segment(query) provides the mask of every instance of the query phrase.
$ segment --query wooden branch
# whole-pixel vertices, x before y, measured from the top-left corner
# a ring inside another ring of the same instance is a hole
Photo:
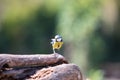
[[[46,55],[48,54],[44,55],[43,54],[31,55],[21,55],[5,54],[0,54],[0,80],[83,80],[82,75],[79,69],[79,67],[74,64],[66,64],[68,63],[66,59],[62,56],[61,55],[56,53],[57,54],[52,54]]]
[[[59,54],[55,53],[56,54],[51,54],[47,55],[46,53],[46,55],[38,54],[34,55],[36,54],[32,55],[20,55],[6,54],[0,54],[0,69],[8,67],[10,68],[11,67],[23,67],[38,66],[42,66],[53,65],[57,63],[57,64],[60,63],[68,63],[66,59],[65,61],[65,58]]]
[[[39,69],[39,67],[37,68],[30,68],[18,69],[3,71],[0,75],[0,80],[83,80],[82,75],[79,69],[79,67],[74,64],[60,64],[62,65],[58,65],[56,66],[50,67]]]

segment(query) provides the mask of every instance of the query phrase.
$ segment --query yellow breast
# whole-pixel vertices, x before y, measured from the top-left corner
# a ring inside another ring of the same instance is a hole
[[[63,43],[64,42],[55,42],[53,45],[53,49],[60,49],[62,47]]]

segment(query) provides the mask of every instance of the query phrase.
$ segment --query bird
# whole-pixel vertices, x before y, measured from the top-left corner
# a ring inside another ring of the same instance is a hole
[[[53,53],[57,53],[55,51],[55,49],[59,49],[58,50],[62,47],[63,43],[63,40],[61,36],[59,35],[55,35],[55,36],[52,40],[51,38],[52,41],[51,42],[53,50]]]

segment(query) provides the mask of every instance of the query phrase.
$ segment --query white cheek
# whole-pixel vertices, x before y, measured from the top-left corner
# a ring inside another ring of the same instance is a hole
[[[60,42],[62,39],[60,38],[56,40]]]

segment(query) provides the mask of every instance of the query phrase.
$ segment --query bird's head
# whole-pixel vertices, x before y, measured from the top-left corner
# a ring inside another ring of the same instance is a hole
[[[56,35],[55,38],[58,42],[62,41],[62,37],[60,35]]]

